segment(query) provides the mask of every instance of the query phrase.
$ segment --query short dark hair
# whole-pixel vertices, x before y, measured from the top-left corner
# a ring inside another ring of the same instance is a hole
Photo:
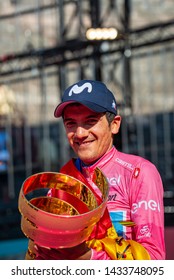
[[[106,114],[105,112],[106,118],[109,124],[110,125],[113,120],[114,120],[115,116],[116,115],[110,112],[106,112]]]

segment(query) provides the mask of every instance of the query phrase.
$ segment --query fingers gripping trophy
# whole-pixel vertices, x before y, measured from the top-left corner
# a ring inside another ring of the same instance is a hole
[[[19,210],[21,214],[21,228],[24,234],[29,240],[28,251],[26,255],[26,259],[35,259],[37,253],[35,249],[36,245],[45,248],[63,249],[64,248],[73,248],[88,240],[96,225],[105,212],[108,194],[108,184],[106,179],[101,170],[96,169],[95,174],[95,182],[101,193],[100,197],[94,193],[91,188],[73,177],[62,173],[46,172],[35,174],[25,180],[21,188],[19,196]]]

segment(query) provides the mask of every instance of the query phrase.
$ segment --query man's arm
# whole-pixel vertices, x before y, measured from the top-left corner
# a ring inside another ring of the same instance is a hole
[[[140,172],[138,177],[132,179],[130,194],[131,212],[132,221],[136,222],[133,231],[133,239],[145,247],[148,252],[149,252],[151,259],[165,259],[165,253],[164,230],[164,218],[163,195],[163,186],[161,178],[155,166],[151,163],[145,160],[140,167]]]

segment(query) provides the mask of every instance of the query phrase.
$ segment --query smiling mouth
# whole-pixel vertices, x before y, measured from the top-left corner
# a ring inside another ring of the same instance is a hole
[[[76,144],[80,147],[84,147],[89,145],[95,141],[93,140],[89,140],[91,141],[79,142],[78,141],[76,142],[74,143]]]

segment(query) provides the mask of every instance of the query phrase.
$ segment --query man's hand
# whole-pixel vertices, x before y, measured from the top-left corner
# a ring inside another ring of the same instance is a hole
[[[78,245],[74,247],[68,248],[60,248],[56,249],[50,248],[41,247],[37,245],[34,246],[36,253],[36,260],[79,260],[89,260],[91,256],[91,251],[87,246],[85,242],[83,243]]]

